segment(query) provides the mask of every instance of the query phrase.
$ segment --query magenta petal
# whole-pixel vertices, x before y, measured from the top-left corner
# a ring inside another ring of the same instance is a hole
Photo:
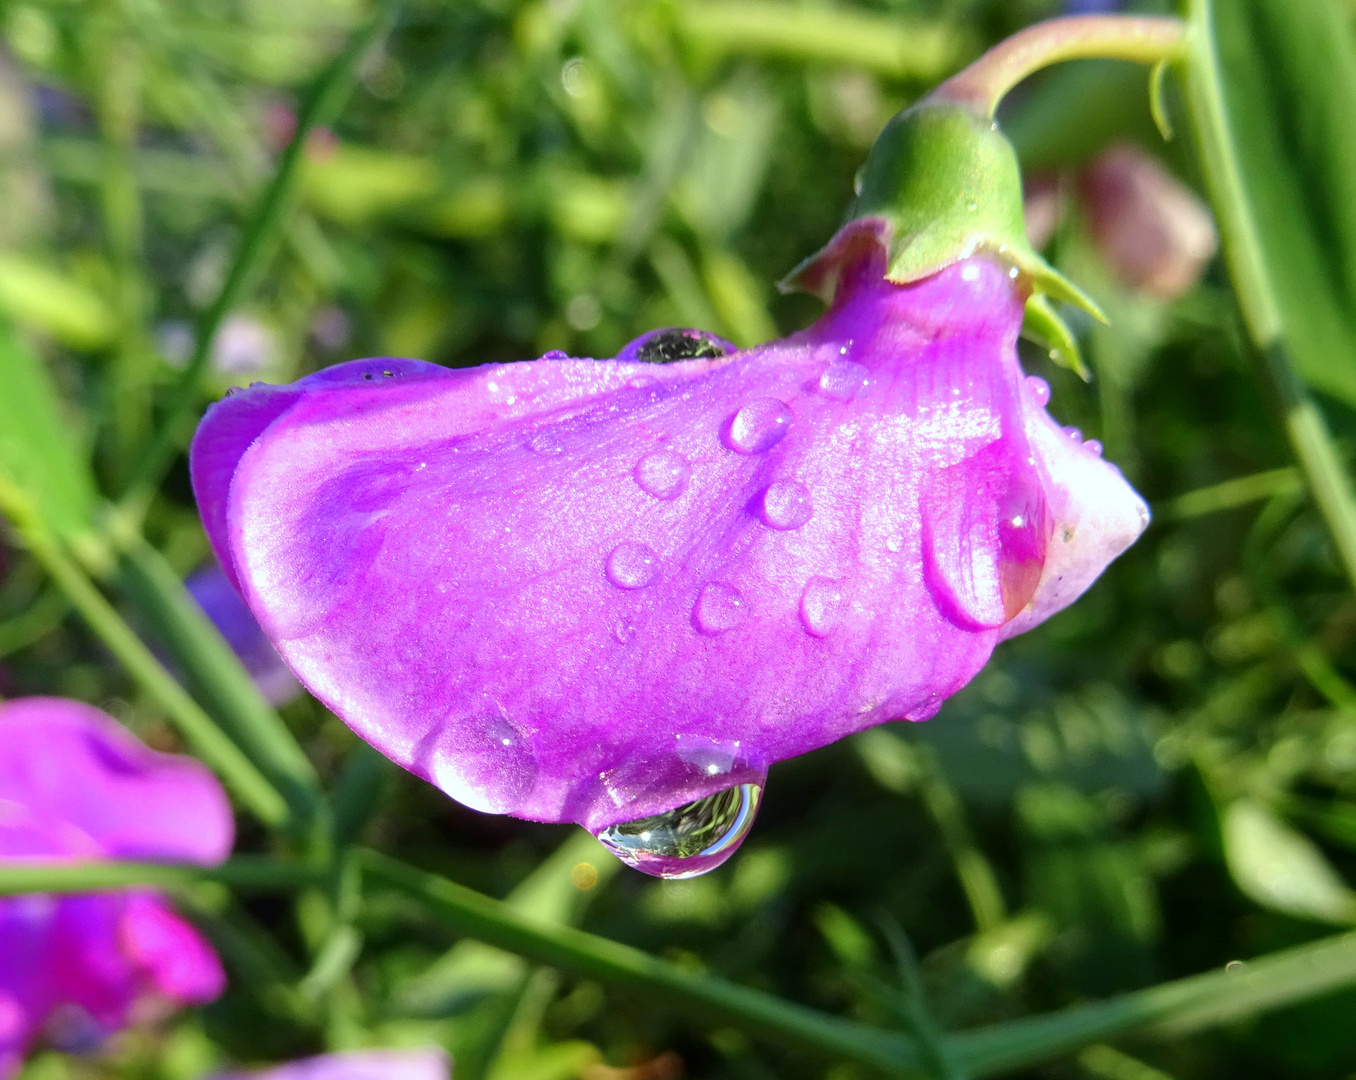
[[[1032,625],[1075,597],[1145,525],[1144,507],[1112,465],[1063,437],[1023,378],[1014,351],[1025,295],[1006,266],[977,256],[908,287],[885,282],[873,255],[845,270],[834,306],[809,331],[742,353],[663,364],[557,359],[355,383],[352,364],[295,384],[296,399],[244,448],[233,474],[221,468],[196,486],[205,517],[224,526],[244,594],[286,660],[318,696],[381,751],[473,808],[600,827],[661,812],[738,783],[761,782],[768,765],[887,719],[923,719],[973,676],[1014,624]],[[216,446],[229,408],[245,408],[252,390],[210,412],[194,446]]]
[[[0,704],[0,799],[18,804],[46,825],[60,824],[83,831],[107,855],[121,858],[180,860],[213,865],[225,860],[235,838],[232,811],[220,785],[205,766],[190,758],[163,754],[148,749],[103,712],[72,700],[30,697]]]
[[[450,1059],[442,1049],[435,1047],[397,1050],[365,1050],[323,1055],[264,1070],[218,1076],[213,1080],[450,1080],[452,1072]]]
[[[127,896],[119,929],[120,942],[125,954],[142,974],[157,995],[177,1005],[201,1004],[214,1000],[225,990],[225,975],[216,953],[195,928],[181,918],[156,894],[137,892]]]

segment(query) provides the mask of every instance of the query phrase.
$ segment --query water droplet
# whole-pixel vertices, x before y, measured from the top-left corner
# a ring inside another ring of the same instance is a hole
[[[1088,439],[1083,443],[1084,449],[1088,451],[1095,456],[1101,457],[1104,448],[1102,443],[1098,440],[1094,439]]]
[[[858,395],[867,379],[868,369],[863,365],[850,360],[836,359],[827,366],[819,380],[819,388],[822,393],[831,398],[840,401],[849,401]]]
[[[534,452],[548,456],[553,456],[563,452],[564,446],[558,434],[554,431],[548,428],[537,431],[531,436],[528,445]]]
[[[977,265],[972,262],[966,265],[962,268],[961,275],[962,279],[967,282],[973,282],[978,279],[980,271]]]
[[[525,734],[507,718],[495,716],[473,716],[450,721],[434,734],[434,743],[428,766],[432,781],[449,796],[471,809],[491,813],[511,813],[531,794],[537,775],[536,756]]]
[[[621,644],[627,644],[634,639],[636,632],[636,628],[632,623],[625,619],[621,619],[614,625],[612,633],[614,640]]]
[[[625,346],[618,355],[618,360],[665,364],[690,359],[713,359],[737,351],[731,343],[707,331],[685,328],[669,328],[650,332]]]
[[[1014,280],[1018,277],[1020,272],[1018,267],[1014,266],[1010,267],[1008,276]]]
[[[1051,397],[1051,388],[1045,380],[1037,376],[1028,376],[1025,381],[1025,385],[1028,392],[1037,405],[1042,408],[1047,406]]]
[[[902,549],[903,543],[902,537],[892,534],[886,538],[886,546],[889,551],[893,553],[897,553]]]
[[[569,355],[566,351],[558,349],[554,349],[548,351],[542,355],[541,360],[559,360],[568,359]]]
[[[732,585],[722,582],[708,582],[700,591],[694,610],[694,617],[697,628],[704,634],[715,635],[728,631],[743,622],[749,613],[742,593]]]
[[[1063,428],[1063,434],[1075,443],[1081,443],[1082,439],[1082,434],[1079,428],[1072,426],[1067,426]]]
[[[741,454],[756,454],[768,451],[783,439],[792,421],[792,413],[788,406],[780,400],[770,397],[760,397],[749,401],[738,410],[730,420],[725,435],[725,442],[728,448]]]
[[[675,498],[686,489],[692,471],[689,462],[680,454],[671,450],[657,450],[643,456],[635,467],[634,478],[642,490],[657,498],[667,500]]]
[[[670,879],[690,878],[714,869],[728,859],[741,844],[750,831],[761,800],[762,789],[759,784],[745,783],[723,790],[657,815],[612,825],[593,833],[608,850],[627,865],[653,876]]]
[[[814,575],[806,583],[801,597],[799,614],[806,632],[820,638],[827,636],[837,624],[842,614],[844,595],[841,585],[837,580]]]
[[[761,506],[761,518],[769,527],[780,530],[791,530],[799,528],[809,521],[813,513],[809,490],[802,483],[792,480],[776,480],[764,491]]]
[[[640,589],[652,583],[658,573],[658,558],[654,550],[641,542],[625,541],[616,546],[609,554],[606,565],[606,573],[608,580],[618,587],[626,589]]]

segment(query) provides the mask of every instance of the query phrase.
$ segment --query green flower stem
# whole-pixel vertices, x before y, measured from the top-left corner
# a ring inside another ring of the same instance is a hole
[[[651,993],[704,1018],[737,1025],[781,1043],[789,1043],[831,1058],[856,1061],[895,1076],[922,1074],[921,1060],[908,1036],[878,1030],[779,999],[772,995],[663,961],[638,950],[570,927],[553,926],[524,917],[507,904],[372,851],[361,851],[360,856],[368,880],[394,888],[414,898],[468,936],[544,964]]]
[[[952,1035],[949,1039],[958,1062],[975,1077],[996,1075],[1069,1054],[1084,1046],[1133,1032],[1137,1038],[1176,1039],[1213,1026],[1231,1023],[1273,1009],[1284,1007],[1356,984],[1356,932],[1349,932],[1244,963],[1237,971],[1221,970],[1181,979],[1095,1003]]]
[[[1286,332],[1248,202],[1227,122],[1218,57],[1210,30],[1210,0],[1191,0],[1186,52],[1179,68],[1184,87],[1187,112],[1197,145],[1204,181],[1218,223],[1224,257],[1250,339],[1262,360],[1263,373],[1280,408],[1289,441],[1351,581],[1356,588],[1356,495],[1338,456],[1324,420],[1295,371]]]
[[[1276,496],[1301,491],[1303,486],[1299,472],[1292,467],[1283,467],[1230,480],[1184,493],[1154,508],[1154,517],[1160,520],[1182,520],[1235,508]]]
[[[288,728],[262,695],[244,667],[194,601],[162,556],[138,535],[122,547],[118,577],[124,591],[159,632],[159,636],[197,688],[226,731],[283,795],[298,828],[323,816],[323,799],[316,771]]]
[[[155,658],[77,564],[39,522],[24,496],[11,486],[0,481],[0,511],[8,517],[30,551],[96,635],[143,689],[162,706],[197,754],[213,769],[246,807],[268,826],[279,826],[287,819],[287,805],[277,790]]]
[[[345,47],[323,71],[298,114],[294,134],[240,242],[218,294],[198,324],[193,353],[172,392],[165,416],[155,435],[135,459],[124,488],[127,500],[134,507],[146,502],[176,454],[190,438],[194,420],[192,409],[211,356],[211,347],[221,323],[239,301],[247,285],[263,263],[279,231],[296,183],[309,132],[333,120],[351,87],[353,71],[369,48],[384,34],[394,18],[401,0],[383,0],[369,19],[353,34]]]
[[[72,894],[138,886],[170,888],[186,887],[205,882],[217,883],[231,888],[288,891],[312,885],[323,880],[324,871],[298,863],[283,863],[264,857],[236,856],[216,868],[197,865],[124,861],[49,863],[7,861],[0,866],[0,897],[37,892]]]
[[[965,105],[978,114],[991,118],[1003,96],[1025,77],[1053,63],[1082,58],[1120,59],[1154,64],[1173,59],[1180,53],[1184,36],[1184,23],[1174,18],[1105,15],[1057,18],[1036,24],[1007,38],[932,92],[931,97]]]

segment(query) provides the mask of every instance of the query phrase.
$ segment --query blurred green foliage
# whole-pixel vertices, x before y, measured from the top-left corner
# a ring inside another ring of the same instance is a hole
[[[341,831],[557,922],[571,921],[687,965],[884,1026],[902,1027],[892,936],[908,935],[935,1022],[954,1030],[1220,966],[1356,924],[1356,600],[1294,470],[1218,265],[1186,296],[1167,303],[1127,290],[1099,260],[1077,201],[1067,201],[1046,255],[1112,314],[1110,329],[1079,325],[1096,379],[1089,387],[1029,349],[1023,360],[1054,385],[1053,413],[1099,439],[1155,508],[1156,524],[1077,606],[998,651],[990,667],[926,726],[892,725],[774,768],[758,827],[736,860],[710,877],[663,883],[613,869],[592,843],[565,830],[473,814],[377,759],[309,698],[283,710],[335,801]],[[528,358],[552,349],[603,357],[654,325],[699,325],[746,345],[805,325],[818,304],[771,285],[834,231],[866,148],[889,115],[1003,35],[1055,10],[1042,0],[879,0],[849,4],[658,0],[409,0],[388,36],[363,55],[337,121],[310,135],[283,225],[216,340],[200,406],[238,382],[286,380],[350,356],[399,353],[455,365]],[[369,13],[361,0],[5,0],[0,18],[0,478],[44,494],[40,514],[77,545],[103,524],[95,488],[112,497],[154,427],[315,78]],[[212,1067],[361,1045],[440,1043],[454,1050],[459,1080],[663,1080],[679,1057],[692,1077],[865,1076],[766,1047],[731,1026],[693,1024],[647,1002],[456,938],[408,902],[377,896],[347,914],[332,894],[304,891],[296,904],[203,887],[191,908],[226,956],[233,988],[216,1006],[129,1034],[97,1061],[39,1055],[24,1080],[106,1077],[194,1080]],[[1266,208],[1266,242],[1299,336],[1300,368],[1318,390],[1347,463],[1356,437],[1349,222],[1352,11],[1318,0],[1329,36],[1309,42],[1240,22],[1225,45],[1247,114],[1238,128]],[[1117,1051],[1103,1045],[1031,1077],[1329,1077],[1356,1072],[1350,992],[1188,1040]],[[162,705],[122,674],[15,541],[0,581],[0,692],[63,694],[103,704],[156,746],[177,746]],[[1090,62],[1050,73],[1015,95],[1003,118],[1030,166],[1069,171],[1115,139],[1139,140],[1194,185],[1188,145],[1157,143],[1141,75]],[[181,457],[148,506],[121,508],[181,576],[207,556]],[[276,851],[279,842],[246,825],[241,850]],[[153,638],[156,618],[126,596],[128,619]]]

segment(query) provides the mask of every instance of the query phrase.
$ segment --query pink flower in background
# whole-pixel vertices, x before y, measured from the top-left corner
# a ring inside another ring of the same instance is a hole
[[[427,1047],[412,1049],[359,1050],[318,1056],[267,1069],[218,1075],[214,1080],[451,1080],[451,1061],[441,1048]]]
[[[231,810],[222,787],[204,766],[192,759],[153,752],[100,710],[61,698],[26,698],[0,704],[0,863],[134,859],[218,864],[228,856],[235,835]],[[28,1049],[42,1040],[61,1049],[90,1050],[118,1029],[167,1008],[204,1003],[217,997],[226,985],[221,965],[211,946],[152,889],[64,896],[40,894],[0,899],[0,1078],[15,1073]]]
[[[832,307],[809,330],[743,352],[698,331],[649,334],[612,361],[562,358],[453,371],[419,361],[378,359],[338,365],[288,386],[257,386],[211,408],[191,451],[195,492],[214,549],[283,656],[319,698],[382,752],[472,808],[541,820],[581,822],[642,869],[671,876],[707,870],[728,856],[750,821],[769,765],[888,719],[927,719],[980,669],[996,644],[1068,605],[1145,526],[1148,511],[1116,470],[1047,415],[1048,387],[1019,371],[1015,349],[1027,286],[1003,261],[974,255],[908,286],[887,282],[874,223],[845,227],[823,265],[842,269]],[[710,829],[707,797],[723,799]]]

